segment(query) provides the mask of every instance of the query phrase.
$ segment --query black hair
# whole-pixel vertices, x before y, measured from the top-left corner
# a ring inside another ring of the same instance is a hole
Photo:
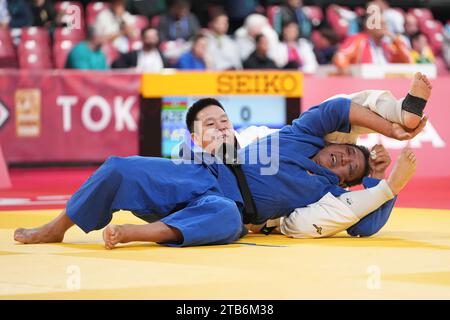
[[[422,35],[426,37],[427,36],[423,33],[419,31],[410,36],[411,43],[416,40],[421,36],[422,36]]]
[[[188,110],[186,116],[186,125],[189,131],[189,132],[193,133],[194,129],[194,123],[197,117],[197,114],[202,110],[207,107],[212,105],[217,106],[223,110],[225,111],[224,108],[221,103],[217,100],[213,98],[204,98],[195,102]]]
[[[152,30],[152,29],[157,31],[157,29],[155,29],[155,28],[151,26],[148,26],[144,28],[141,30],[141,38],[143,38],[147,31]]]
[[[257,34],[255,37],[255,43],[257,44],[262,40],[260,39],[265,38],[265,35],[260,33],[261,34]]]
[[[344,181],[344,185],[348,187],[355,186],[361,184],[364,177],[368,176],[370,173],[370,167],[369,163],[370,155],[370,151],[366,147],[358,145],[352,144],[344,144],[350,146],[355,147],[360,150],[363,154],[365,162],[364,163],[364,171],[362,176],[349,181]]]

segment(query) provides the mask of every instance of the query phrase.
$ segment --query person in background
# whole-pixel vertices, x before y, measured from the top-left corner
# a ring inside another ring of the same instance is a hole
[[[284,25],[282,31],[282,40],[273,56],[275,57],[275,61],[278,67],[286,69],[298,69],[305,73],[313,73],[318,69],[318,64],[314,53],[312,44],[306,39],[299,37],[299,27],[296,22],[292,21]]]
[[[207,52],[208,41],[206,36],[200,33],[194,36],[192,43],[192,49],[181,56],[176,65],[176,69],[193,70],[204,70],[209,69],[211,64],[209,59],[207,56]]]
[[[389,1],[384,0],[375,0],[370,2],[370,4],[378,5],[380,9],[386,22],[387,28],[389,31],[395,34],[403,34],[405,30],[404,28],[405,20],[404,15],[400,12],[390,7]]]
[[[367,24],[368,15],[363,20],[364,31],[346,39],[334,56],[333,61],[337,68],[339,74],[348,74],[350,64],[357,64],[368,63],[381,65],[391,63],[411,63],[412,59],[409,49],[401,37],[393,34],[387,30],[384,18],[381,17],[380,28],[374,28]]]
[[[81,42],[74,47],[70,52],[66,61],[65,68],[70,69],[97,70],[104,70],[108,69],[108,67],[105,54],[102,52],[101,48],[105,40],[104,36],[97,33],[99,31],[92,26],[88,27],[88,32],[86,41]]]
[[[31,9],[33,16],[33,26],[39,27],[43,27],[47,28],[52,29],[58,25],[62,22],[60,21],[61,15],[58,16],[54,6],[53,2],[49,0],[32,0],[30,4]]]
[[[332,63],[333,56],[334,56],[338,48],[339,39],[337,35],[334,30],[328,27],[322,27],[317,34],[317,38],[315,42],[314,50],[317,60],[320,65],[328,64]]]
[[[183,0],[174,0],[171,5],[168,13],[161,15],[158,28],[159,32],[159,38],[161,42],[170,41],[181,39],[187,41],[195,35],[200,29],[200,25],[198,19],[190,11],[190,5],[189,1]]]
[[[0,27],[7,28],[9,25],[11,18],[9,14],[7,0],[0,0]]]
[[[448,21],[444,29],[443,36],[444,36],[443,49],[442,47],[443,57],[448,69],[450,70],[450,21]]]
[[[125,53],[129,51],[129,41],[128,39],[133,37],[135,31],[132,27],[133,16],[125,10],[125,0],[111,0],[110,8],[104,10],[99,13],[94,24],[97,33],[105,37],[107,42],[112,42],[113,46],[120,52]]]
[[[206,33],[205,33],[208,39],[208,49],[207,47],[208,56],[213,57],[212,64],[212,69],[217,70],[230,70],[241,69],[242,65],[239,53],[239,49],[236,43],[227,33],[229,26],[228,18],[224,11],[217,11],[210,21]]]
[[[28,4],[25,0],[7,0],[8,10],[10,17],[9,28],[20,28],[32,26],[33,22],[33,16],[30,8]]]
[[[304,38],[309,38],[311,34],[312,30],[312,23],[306,15],[303,10],[303,0],[285,0],[283,5],[280,7],[281,13],[281,20],[282,26],[286,25],[291,22],[295,22],[299,26],[300,36]]]
[[[142,30],[141,35],[143,46],[141,50],[135,50],[128,53],[122,54],[112,64],[112,68],[136,68],[137,71],[142,72],[160,72],[163,68],[168,67],[167,63],[158,48],[159,46],[159,42],[158,33],[156,29],[149,27]]]
[[[245,20],[244,25],[235,32],[235,38],[239,49],[241,60],[245,61],[255,49],[255,37],[260,34],[262,34],[266,37],[269,42],[269,54],[275,51],[278,45],[279,41],[279,37],[275,30],[273,29],[268,20],[265,16],[258,14],[250,14]]]
[[[427,37],[422,33],[418,32],[411,37],[412,50],[411,51],[412,58],[414,63],[420,64],[427,63],[435,63],[435,57],[428,43]]]
[[[419,32],[420,32],[419,25],[417,18],[413,15],[414,14],[409,13],[405,15],[404,35],[403,33],[403,35],[409,47],[411,47],[411,37]]]
[[[247,60],[244,61],[243,65],[244,69],[278,69],[278,68],[274,61],[268,56],[269,48],[269,42],[265,36],[260,34],[255,37],[256,44],[256,48],[254,52],[249,56]]]

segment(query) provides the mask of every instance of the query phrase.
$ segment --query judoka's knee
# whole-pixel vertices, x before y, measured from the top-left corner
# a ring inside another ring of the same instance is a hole
[[[216,206],[221,209],[216,211],[217,217],[216,221],[220,224],[221,233],[222,231],[230,240],[230,242],[238,239],[241,233],[242,229],[242,218],[239,210],[235,202],[229,199],[226,199],[222,197],[215,197],[214,201]]]
[[[125,173],[127,169],[128,170],[129,170],[129,166],[128,162],[129,162],[126,157],[111,156],[107,158],[107,160],[102,164],[102,169],[109,172],[109,173],[120,174],[120,175]]]

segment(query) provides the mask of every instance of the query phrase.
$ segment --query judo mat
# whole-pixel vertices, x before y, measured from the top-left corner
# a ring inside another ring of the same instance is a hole
[[[96,231],[87,235],[77,228],[70,228],[62,244],[21,245],[13,242],[13,233],[16,226],[31,227],[45,223],[58,214],[59,210],[0,211],[0,299],[450,299],[450,210],[395,209],[386,227],[376,236],[368,238],[350,238],[344,233],[328,239],[293,239],[278,235],[249,235],[232,245],[182,248],[170,248],[151,243],[135,243],[120,245],[114,250],[104,250],[101,231]],[[124,211],[115,214],[113,223],[145,223]]]
[[[239,299],[450,299],[450,179],[413,180],[399,197],[397,204],[386,226],[375,236],[368,238],[350,238],[345,232],[328,239],[294,239],[279,235],[248,235],[232,245],[182,248],[170,248],[152,243],[135,243],[120,245],[114,250],[104,250],[101,230],[85,235],[78,227],[70,228],[62,244],[21,245],[13,241],[13,231],[19,227],[34,227],[46,223],[58,214],[69,197],[96,168],[10,169],[13,189],[0,190],[0,299]],[[117,212],[112,223],[146,223],[127,212]]]

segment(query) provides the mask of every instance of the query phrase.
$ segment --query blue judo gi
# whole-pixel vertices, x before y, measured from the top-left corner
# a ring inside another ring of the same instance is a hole
[[[217,162],[200,163],[136,156],[127,158],[110,157],[80,188],[67,203],[66,213],[74,223],[86,232],[103,228],[111,221],[113,213],[121,209],[128,210],[148,222],[160,221],[179,230],[183,236],[182,243],[166,244],[176,246],[187,246],[231,243],[245,234],[242,218],[243,201],[235,177],[229,168]],[[306,206],[319,200],[328,192],[338,196],[348,191],[338,186],[339,179],[333,172],[314,163],[310,158],[326,145],[323,136],[334,131],[349,132],[350,128],[349,119],[350,99],[338,98],[323,103],[304,113],[290,125],[286,126],[277,133],[279,140],[279,156],[273,161],[278,161],[278,171],[273,175],[261,175],[261,169],[268,165],[259,161],[252,163],[243,163],[242,167],[244,171],[258,211],[258,216],[251,223],[258,224],[270,219],[286,216],[296,208]],[[378,231],[387,221],[395,199],[388,202],[347,231],[352,235],[368,236]],[[241,161],[251,156],[254,151],[274,139],[273,134],[258,143],[252,144],[239,151],[239,157]],[[370,178],[368,187],[376,185],[377,180]]]

